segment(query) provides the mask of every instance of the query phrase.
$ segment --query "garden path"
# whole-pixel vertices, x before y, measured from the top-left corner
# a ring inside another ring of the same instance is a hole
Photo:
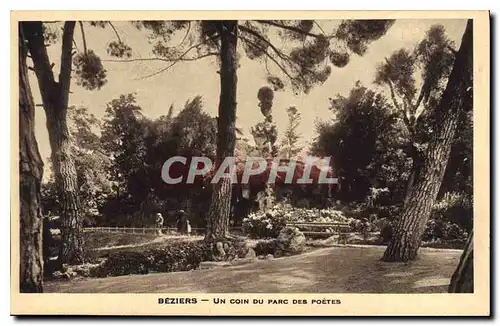
[[[408,264],[400,263],[387,263],[380,261],[384,247],[366,246],[357,246],[353,247],[336,247],[317,249],[301,255],[270,260],[263,260],[239,266],[171,273],[157,273],[145,275],[132,275],[116,277],[75,279],[68,281],[45,282],[45,292],[102,293],[178,293],[184,292],[205,293],[229,293],[233,292],[262,293],[266,292],[283,293],[427,293],[446,292],[449,281],[461,254],[460,250],[421,248],[418,259]]]

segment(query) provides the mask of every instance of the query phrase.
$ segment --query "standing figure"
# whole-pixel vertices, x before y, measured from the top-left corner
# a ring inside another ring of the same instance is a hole
[[[187,233],[187,215],[183,209],[179,210],[177,220],[177,229],[180,234],[184,234]]]
[[[186,227],[187,235],[190,236],[191,234],[192,229],[189,221],[190,220],[186,220]]]
[[[157,213],[155,223],[156,221],[155,229],[156,227],[156,234],[158,235],[162,235],[162,229],[164,221],[164,219],[161,213]]]

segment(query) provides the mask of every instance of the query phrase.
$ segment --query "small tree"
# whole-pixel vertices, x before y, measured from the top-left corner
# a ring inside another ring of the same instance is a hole
[[[100,138],[97,133],[101,128],[101,121],[92,114],[88,112],[87,108],[81,107],[70,107],[68,111],[69,121],[69,126],[72,143],[72,151],[76,169],[79,195],[81,201],[83,218],[86,218],[88,223],[93,223],[100,209],[112,191],[112,184],[109,178],[109,173],[112,163],[107,153],[103,150]]]
[[[285,129],[284,137],[281,143],[282,150],[286,158],[291,158],[299,154],[303,147],[298,146],[298,142],[300,138],[300,135],[297,130],[301,122],[301,115],[295,106],[291,106],[287,108],[288,124],[286,131]]]
[[[317,136],[311,145],[310,154],[320,156],[333,156],[338,175],[341,181],[340,194],[343,200],[364,200],[369,194],[369,188],[373,186],[393,187],[401,177],[401,172],[405,171],[399,164],[401,160],[397,157],[397,149],[400,145],[401,128],[397,127],[395,115],[390,112],[388,103],[384,96],[371,90],[357,82],[347,97],[338,95],[330,100],[331,121],[318,121],[316,127]]]

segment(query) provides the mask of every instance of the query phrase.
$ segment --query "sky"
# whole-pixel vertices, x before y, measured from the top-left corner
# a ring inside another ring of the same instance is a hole
[[[172,103],[175,109],[174,114],[179,112],[187,101],[198,95],[202,95],[205,111],[213,116],[217,115],[220,84],[216,63],[212,57],[193,62],[182,62],[160,74],[146,79],[141,78],[162,68],[168,63],[162,62],[150,62],[116,63],[103,61],[112,58],[106,54],[107,44],[117,38],[110,28],[105,29],[86,27],[85,32],[88,48],[93,50],[100,56],[107,71],[107,84],[97,91],[88,91],[77,85],[74,78],[72,82],[69,106],[83,106],[99,118],[104,117],[106,104],[122,94],[136,93],[138,105],[142,107],[144,115],[153,118],[166,114]],[[373,84],[376,66],[395,51],[401,48],[411,49],[425,36],[425,32],[434,24],[443,25],[449,38],[459,46],[466,24],[466,20],[430,20],[397,20],[384,36],[369,44],[368,50],[362,57],[354,55],[350,58],[349,64],[342,68],[333,67],[330,77],[323,85],[317,86],[307,94],[295,93],[289,89],[275,93],[273,108],[273,117],[281,137],[287,125],[286,108],[292,105],[297,107],[302,116],[302,122],[298,129],[302,136],[300,143],[306,147],[315,137],[315,123],[316,119],[329,120],[333,116],[329,108],[329,99],[338,94],[346,96],[358,80],[364,85],[382,92],[387,91]],[[262,63],[242,57],[238,71],[237,106],[237,125],[248,136],[251,127],[263,119],[258,107],[257,90],[266,84],[266,70]],[[113,22],[123,42],[131,46],[134,58],[152,58],[151,47],[144,31],[139,31],[128,22]],[[48,159],[50,155],[50,147],[43,108],[37,106],[35,116],[35,130],[40,152],[45,164],[46,177],[49,173]],[[48,48],[49,56],[54,65],[54,72],[56,76],[59,68],[60,44],[56,43]],[[31,71],[30,80],[35,103],[41,104],[41,98],[36,78]],[[80,30],[77,25],[75,32],[75,42],[78,48],[83,48]],[[333,27],[341,21],[320,21],[321,26]]]

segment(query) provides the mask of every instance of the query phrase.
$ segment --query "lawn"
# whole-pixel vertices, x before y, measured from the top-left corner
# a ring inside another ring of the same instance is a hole
[[[253,293],[274,292],[297,293],[301,292],[316,293],[434,293],[445,292],[452,274],[458,262],[461,251],[456,250],[421,248],[418,259],[408,264],[400,263],[385,263],[380,261],[384,247],[366,246],[351,247],[319,248],[301,255],[270,260],[263,260],[240,266],[215,268],[207,270],[195,270],[187,272],[163,273],[144,275],[132,275],[99,279],[95,278],[75,279],[68,281],[53,281],[45,283],[45,292],[100,293],[179,293],[184,292],[207,293],[223,293],[240,292]]]

